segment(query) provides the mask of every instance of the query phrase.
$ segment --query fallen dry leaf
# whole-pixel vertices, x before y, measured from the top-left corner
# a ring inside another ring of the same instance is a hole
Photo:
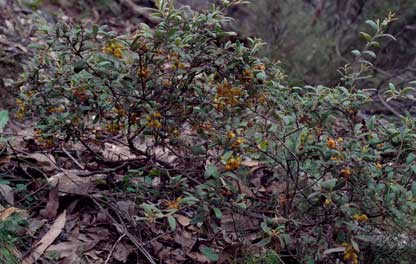
[[[70,194],[75,194],[86,195],[94,185],[95,181],[105,179],[107,175],[99,174],[86,177],[80,177],[76,175],[83,173],[88,173],[88,172],[77,170],[63,170],[63,171],[49,178],[48,180],[50,184],[54,185],[58,184],[59,192]]]
[[[123,215],[128,219],[133,219],[133,216],[137,214],[136,205],[133,201],[129,200],[125,200],[127,201],[119,201],[115,204],[117,204],[117,208],[119,208]]]
[[[246,158],[245,157],[241,163],[242,166],[253,168],[251,167],[257,167],[261,165],[261,163],[257,161],[247,157]]]
[[[54,241],[60,234],[62,231],[65,225],[66,221],[66,210],[64,210],[57,218],[54,223],[49,230],[41,239],[41,240],[34,245],[34,251],[29,255],[23,259],[22,263],[25,264],[31,264],[33,263],[42,256],[45,251]]]
[[[58,209],[59,205],[59,201],[58,194],[59,190],[58,185],[57,183],[49,192],[47,205],[46,205],[45,209],[40,210],[40,214],[46,218],[50,220],[54,218],[57,214]]]
[[[195,244],[197,240],[197,238],[193,237],[192,234],[184,230],[182,230],[179,235],[179,232],[176,232],[174,236],[174,239],[177,244],[181,245],[183,251],[187,253],[191,251],[192,248]]]
[[[114,251],[112,256],[118,261],[124,263],[126,263],[128,257],[133,251],[134,253],[134,248],[124,243],[119,243],[116,247]]]
[[[28,234],[32,236],[34,236],[39,229],[44,226],[47,222],[47,220],[46,219],[42,219],[34,218],[29,221],[28,228]]]
[[[76,242],[72,241],[73,242],[63,242],[56,245],[52,245],[48,247],[45,253],[47,254],[51,254],[58,255],[60,259],[64,259],[63,262],[66,263],[80,263],[81,260],[77,253],[80,246],[80,244]]]
[[[4,156],[0,156],[0,167],[6,164],[9,164],[11,160],[9,155],[2,155]],[[2,148],[0,145],[0,149]]]
[[[202,254],[198,252],[190,252],[192,253],[188,253],[187,256],[188,256],[192,259],[197,263],[208,263],[210,262],[207,257]]]
[[[103,156],[105,159],[113,161],[117,161],[135,159],[137,155],[132,154],[130,151],[128,146],[121,146],[109,143],[104,143],[104,147]]]
[[[0,184],[0,198],[3,198],[9,205],[13,205],[14,203],[14,196],[13,189],[9,186],[4,184]]]
[[[191,219],[187,217],[182,215],[177,214],[175,215],[174,215],[179,224],[185,227],[189,225],[190,225],[190,223]]]
[[[43,171],[47,172],[51,172],[55,170],[57,168],[55,164],[56,164],[56,162],[53,156],[48,154],[37,153],[33,153],[29,155],[26,158],[30,159],[35,160],[35,164],[40,167]]]
[[[10,207],[5,209],[0,212],[0,219],[1,221],[5,221],[7,219],[12,215],[15,213],[25,213],[25,211],[21,209],[14,207]]]

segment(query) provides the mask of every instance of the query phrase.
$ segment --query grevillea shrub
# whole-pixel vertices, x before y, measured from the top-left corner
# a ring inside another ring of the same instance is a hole
[[[217,223],[227,211],[239,212],[260,220],[257,233],[259,239],[245,243],[288,253],[303,263],[335,263],[337,259],[347,264],[374,258],[372,252],[395,233],[411,233],[415,230],[416,188],[415,121],[408,115],[395,124],[376,116],[363,117],[358,113],[362,106],[371,102],[370,91],[361,86],[373,70],[371,62],[376,56],[379,38],[392,38],[383,32],[394,19],[391,15],[385,20],[367,21],[370,33],[360,33],[365,43],[362,50],[353,51],[356,61],[342,69],[339,84],[334,87],[316,86],[294,87],[290,85],[278,63],[265,60],[256,55],[263,43],[256,39],[238,40],[234,33],[225,31],[222,25],[230,20],[222,14],[223,7],[213,7],[210,11],[194,12],[173,8],[171,2],[161,1],[155,15],[161,22],[153,29],[142,23],[134,34],[122,35],[105,31],[104,27],[87,28],[60,23],[40,30],[44,37],[44,44],[38,45],[35,58],[26,68],[18,104],[17,117],[32,115],[37,117],[36,141],[41,148],[48,149],[79,141],[100,160],[104,159],[97,147],[104,142],[117,142],[128,147],[132,153],[145,158],[154,168],[149,172],[177,182],[169,207],[141,199],[143,209],[138,220],[157,225],[167,219],[172,229],[176,227],[171,213],[186,210],[192,217],[191,223],[216,235],[222,227]],[[169,162],[158,157],[156,149],[163,149],[171,158]],[[252,184],[252,178],[261,169],[261,187]],[[223,247],[239,241],[234,237],[222,242]]]

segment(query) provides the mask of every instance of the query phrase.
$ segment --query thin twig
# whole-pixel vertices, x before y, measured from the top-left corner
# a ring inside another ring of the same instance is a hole
[[[102,205],[98,202],[96,198],[92,196],[89,196],[90,198],[97,206],[99,208],[112,220],[118,231],[126,235],[130,240],[139,250],[146,258],[151,264],[156,264],[156,263],[153,258],[150,254],[137,240],[127,229],[127,227],[122,223],[121,225],[110,213],[109,215],[108,211],[104,209]]]
[[[62,148],[63,152],[70,158],[74,161],[74,162],[80,169],[85,170],[84,166],[83,166],[67,151],[63,146]]]
[[[126,235],[127,234],[122,234],[117,240],[112,247],[110,251],[108,256],[107,257],[106,262],[105,260],[104,264],[108,264],[114,251],[116,247],[120,242]]]

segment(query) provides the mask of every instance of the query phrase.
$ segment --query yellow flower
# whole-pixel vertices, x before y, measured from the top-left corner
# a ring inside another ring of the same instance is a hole
[[[261,93],[258,98],[258,102],[261,104],[263,104],[267,103],[267,95],[265,93]]]
[[[332,205],[332,200],[330,198],[326,198],[324,202],[325,207],[326,206],[328,206]]]
[[[344,251],[344,255],[343,260],[345,261],[349,261],[354,264],[358,264],[358,253],[351,244],[345,243],[345,242],[341,245],[345,247]]]
[[[126,112],[121,106],[117,106],[114,110],[117,115],[122,116],[126,116]]]
[[[230,131],[227,133],[227,137],[230,139],[231,139],[235,138],[236,134],[232,131]]]
[[[159,129],[163,126],[162,125],[159,120],[151,120],[145,124],[147,125],[147,126],[151,128],[158,129]]]
[[[25,116],[25,111],[24,111],[20,109],[16,112],[16,113],[15,115],[17,119],[22,120]]]
[[[234,170],[238,169],[240,167],[241,163],[241,159],[242,158],[233,156],[229,158],[226,163],[225,168],[227,171]]]
[[[179,137],[180,135],[180,131],[176,128],[172,131],[172,135],[175,137]]]
[[[368,218],[366,214],[354,214],[353,217],[353,219],[359,222],[364,222],[368,220]]]
[[[105,126],[105,130],[109,133],[113,135],[115,135],[119,133],[120,129],[120,125],[118,123],[114,122],[110,123]]]
[[[219,110],[223,110],[225,106],[225,105],[229,105],[233,106],[238,104],[239,102],[239,98],[243,93],[241,89],[241,88],[236,87],[232,87],[226,80],[220,84],[217,85],[217,93],[214,99],[214,106]]]
[[[375,165],[377,169],[380,169],[380,171],[383,167],[384,166],[380,163],[376,163],[376,165]]]
[[[147,116],[146,119],[147,121],[146,126],[156,129],[160,129],[162,126],[161,122],[158,120],[163,117],[162,116],[160,112],[155,112],[152,114]]]
[[[25,105],[24,101],[18,98],[17,100],[16,98],[16,105],[20,107],[24,106]]]
[[[103,52],[114,56],[120,59],[122,58],[122,53],[123,45],[115,41],[108,41],[106,45],[102,50]]]
[[[233,142],[231,146],[233,147],[231,148],[238,148],[242,145],[240,144],[243,144],[247,141],[243,138],[240,137],[238,138]]]

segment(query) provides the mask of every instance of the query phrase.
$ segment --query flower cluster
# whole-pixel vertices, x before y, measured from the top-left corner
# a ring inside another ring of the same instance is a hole
[[[330,138],[327,139],[327,147],[330,149],[342,149],[342,145],[344,140],[342,137],[340,137],[336,139]]]
[[[354,248],[352,244],[346,243],[345,242],[341,245],[345,247],[343,260],[349,262],[353,264],[358,264],[358,253],[356,249]]]
[[[241,157],[237,156],[231,156],[227,161],[225,167],[226,170],[229,171],[235,170],[239,168],[241,165]]]
[[[16,118],[21,119],[25,116],[26,112],[26,106],[23,100],[19,99],[16,99],[16,104],[18,108],[16,114],[15,113],[16,117]]]
[[[217,85],[216,95],[214,100],[214,104],[218,110],[223,110],[227,105],[234,106],[238,104],[239,103],[239,99],[242,95],[243,94],[241,88],[235,87],[232,86],[229,82],[225,80],[222,83]]]
[[[108,42],[107,43],[105,47],[103,47],[102,51],[107,54],[109,54],[117,58],[121,59],[123,56],[122,52],[123,46],[122,44],[116,41],[113,40]]]
[[[160,121],[162,115],[158,112],[153,113],[153,114],[146,117],[147,123],[146,121],[146,126],[147,126],[154,129],[159,129],[163,126],[162,125]]]

